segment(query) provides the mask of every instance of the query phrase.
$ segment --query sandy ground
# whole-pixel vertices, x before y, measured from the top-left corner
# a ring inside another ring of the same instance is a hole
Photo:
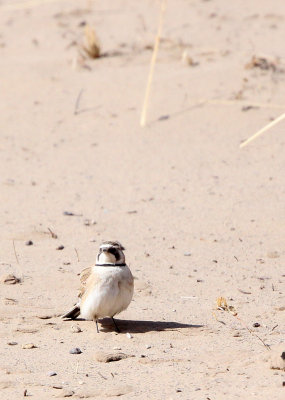
[[[139,122],[160,5],[153,1],[101,1],[57,0],[38,5],[22,1],[23,9],[16,8],[19,3],[13,0],[1,0],[0,8],[1,139],[0,143],[1,227],[0,271],[2,275],[12,273],[22,281],[14,285],[0,284],[1,400],[22,398],[25,394],[36,400],[70,395],[74,398],[100,398],[118,396],[128,399],[284,399],[284,371],[271,369],[265,360],[277,344],[284,342],[285,218],[284,196],[285,146],[284,122],[240,151],[240,143],[285,110],[285,81],[285,18],[284,1],[252,0],[168,1],[161,43],[152,87],[146,127],[141,129]],[[58,317],[74,303],[81,269],[93,264],[102,239],[121,241],[125,245],[127,261],[135,277],[135,295],[130,307],[117,319],[123,333],[115,334],[107,318],[99,335],[91,321],[65,322]],[[80,57],[85,23],[95,28],[105,56],[96,60]],[[111,363],[97,362],[96,351],[125,353],[134,357]],[[238,315],[216,309],[216,299],[224,296]],[[83,352],[78,355],[68,353],[75,346]],[[22,348],[30,342],[37,346],[32,349]],[[73,333],[74,326],[79,326],[83,332]],[[65,216],[64,211],[73,212],[73,216]],[[48,228],[59,237],[53,239]],[[253,56],[266,58],[261,63]],[[190,63],[182,62],[182,54]]]

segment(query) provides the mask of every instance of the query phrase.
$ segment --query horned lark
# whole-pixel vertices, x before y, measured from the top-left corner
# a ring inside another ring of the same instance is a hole
[[[80,314],[84,319],[90,320],[94,320],[96,323],[97,332],[99,332],[98,325],[98,319],[107,316],[111,317],[117,331],[120,331],[113,317],[128,307],[132,299],[134,288],[133,277],[131,272],[125,261],[125,256],[123,252],[124,248],[118,241],[104,241],[100,246],[95,265],[84,269],[80,274],[81,288],[78,296],[79,300],[72,310],[62,316],[62,318],[76,319]]]

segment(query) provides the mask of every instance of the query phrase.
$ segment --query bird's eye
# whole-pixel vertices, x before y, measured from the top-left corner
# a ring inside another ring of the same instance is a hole
[[[115,256],[115,257],[117,261],[120,257],[118,250],[112,247],[107,251]]]

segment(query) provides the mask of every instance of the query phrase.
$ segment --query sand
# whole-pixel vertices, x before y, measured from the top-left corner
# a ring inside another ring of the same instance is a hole
[[[22,398],[24,394],[35,399],[69,396],[73,398],[178,399],[216,400],[231,399],[284,399],[284,371],[270,368],[267,355],[284,341],[284,260],[284,153],[284,121],[241,150],[239,144],[285,110],[284,1],[257,0],[167,1],[161,41],[152,84],[146,127],[142,128],[139,123],[159,13],[159,3],[151,1],[89,1],[69,0],[37,2],[1,0],[0,7],[1,140],[0,144],[1,226],[0,275],[13,274],[22,281],[14,284],[0,283],[0,336],[1,400]],[[80,270],[94,263],[102,239],[121,241],[126,248],[126,259],[136,279],[134,299],[128,309],[117,317],[122,334],[115,333],[108,318],[104,320],[98,335],[92,321],[65,322],[58,317],[75,303]],[[102,57],[95,59],[86,58],[81,47],[86,23],[94,28],[101,44]],[[97,352],[122,353],[130,357],[108,363],[96,360]],[[217,298],[223,296],[236,312],[217,310]],[[79,347],[82,354],[69,354],[70,349]]]

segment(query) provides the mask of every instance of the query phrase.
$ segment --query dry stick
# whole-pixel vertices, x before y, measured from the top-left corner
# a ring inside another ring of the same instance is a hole
[[[63,1],[61,0],[27,0],[29,1],[20,2],[4,6],[0,7],[3,10],[7,10],[9,11],[32,8],[32,7],[39,6],[45,3],[53,2],[58,1]]]
[[[161,0],[160,7],[160,13],[158,27],[157,35],[156,35],[154,47],[151,60],[150,67],[147,84],[146,88],[144,101],[141,115],[140,124],[143,128],[146,124],[146,117],[149,98],[151,86],[154,70],[156,60],[160,41],[162,28],[163,24],[163,19],[166,7],[166,2],[165,0]]]
[[[254,140],[263,133],[271,128],[284,119],[285,119],[285,113],[284,113],[272,121],[249,138],[244,142],[240,145],[240,148],[242,148],[246,146],[249,143]]]
[[[15,257],[18,265],[19,263],[19,262],[15,247],[15,243],[14,238],[12,242],[13,242],[13,246]]]
[[[76,253],[78,262],[81,261],[79,259],[79,255],[77,250],[75,247],[74,249]]]
[[[266,348],[268,350],[270,350],[270,346],[265,343],[257,334],[247,327],[247,326],[237,315],[233,316],[238,319],[241,323],[250,333],[258,338]]]
[[[49,227],[47,228],[50,233],[52,238],[57,239],[58,238],[57,234],[55,234]]]
[[[74,110],[74,115],[80,114],[79,113],[79,105],[82,94],[84,90],[85,89],[81,89],[76,99]]]

